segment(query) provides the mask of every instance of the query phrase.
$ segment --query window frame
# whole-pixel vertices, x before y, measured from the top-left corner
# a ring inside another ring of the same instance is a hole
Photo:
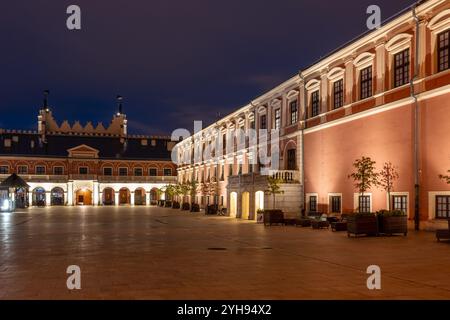
[[[311,117],[317,117],[320,113],[320,94],[319,90],[314,90],[316,91],[311,92]]]
[[[359,82],[360,92],[360,100],[363,100],[369,98],[373,96],[373,66],[371,65],[360,70]]]
[[[118,170],[118,176],[123,176],[121,177],[125,176],[128,176],[128,167],[119,167]],[[122,170],[124,169],[126,170],[126,174],[121,174],[124,173],[120,171]]]
[[[266,130],[267,128],[267,115],[265,114],[261,115],[260,116],[260,129]]]
[[[440,220],[446,220],[450,219],[450,195],[436,195],[435,198],[435,219]],[[445,204],[444,202],[445,207],[446,215],[445,217],[440,215],[441,208],[440,210],[439,205],[439,199],[441,198],[445,199]]]
[[[294,101],[289,102],[290,116],[290,124],[292,125],[298,122],[298,101],[296,100],[292,100]],[[295,106],[295,110],[294,108]]]
[[[331,195],[330,196],[330,213],[342,213],[342,195],[333,194]],[[335,204],[336,206],[335,200],[338,199],[339,209],[337,210],[335,210]]]
[[[276,130],[280,130],[281,128],[281,108],[278,108],[274,110],[274,129]]]
[[[148,168],[148,175],[152,177],[154,177],[158,176],[158,169],[155,167],[152,167]],[[155,173],[155,175],[154,175],[150,172],[152,172],[153,169]]]
[[[392,210],[398,210],[402,211],[406,214],[408,214],[408,197],[409,196],[400,194],[396,195],[395,194],[391,196],[391,200]],[[400,203],[400,208],[398,208],[395,206],[399,203]],[[395,200],[399,198],[400,200],[400,202],[395,202],[397,201]]]
[[[144,174],[143,168],[141,167],[137,167],[133,168],[133,175],[135,176],[142,177]],[[136,174],[136,170],[140,170],[140,174]]]
[[[437,43],[437,70],[438,72],[442,72],[450,69],[450,29],[445,30],[436,35]],[[446,63],[447,65],[445,68],[445,62],[441,62],[441,58],[447,59]],[[447,44],[441,45],[441,42],[447,40]],[[444,38],[442,41],[440,36],[444,36]],[[443,54],[442,58],[441,56],[441,51]],[[448,36],[446,40],[445,36]]]
[[[163,176],[172,176],[172,168],[163,168]],[[167,175],[166,172],[166,170],[170,170],[170,174]]]
[[[114,175],[113,168],[114,167],[103,167],[102,170],[102,175],[105,176],[112,176]],[[106,174],[105,173],[105,169],[109,169],[111,170],[111,174],[110,175]]]
[[[337,109],[343,107],[344,103],[344,81],[342,78],[333,82],[333,109]]]
[[[89,167],[85,166],[82,166],[78,167],[78,174],[81,175],[88,175],[89,173]],[[81,169],[86,169],[86,173],[81,173]]]
[[[39,165],[35,166],[35,174],[38,175],[46,175],[47,171],[46,166],[44,165]],[[43,172],[39,173],[38,170],[38,168],[43,168]]]
[[[318,196],[316,195],[309,195],[309,199],[308,197],[309,203],[308,201],[309,205],[308,206],[309,212],[317,212],[318,206]],[[314,209],[313,211],[313,207],[314,205]],[[311,200],[314,199],[314,201]]]
[[[394,54],[393,55],[393,82],[394,88],[400,87],[409,83],[410,79],[411,58],[410,51],[410,47],[400,51]],[[398,59],[397,57],[402,57]]]
[[[53,166],[52,171],[54,176],[55,175],[64,175],[64,167],[62,166]],[[61,174],[58,174],[56,171],[57,168],[61,168],[62,170]]]
[[[358,212],[361,213],[370,213],[371,211],[371,195],[370,195],[364,194],[366,195],[358,195]],[[363,203],[366,201],[360,201],[363,199],[367,199],[367,203]],[[361,209],[365,209],[367,204],[367,211]]]
[[[8,165],[0,165],[0,174],[9,174],[10,170],[10,166]],[[2,169],[6,168],[6,170],[4,170]]]

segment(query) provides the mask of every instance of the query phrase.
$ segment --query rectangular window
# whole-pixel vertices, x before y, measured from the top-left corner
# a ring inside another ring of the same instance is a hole
[[[287,152],[287,170],[296,170],[296,149],[289,149]]]
[[[112,176],[113,174],[113,169],[109,167],[105,167],[104,169],[103,167],[103,175],[106,176]]]
[[[438,35],[438,72],[443,71],[449,69],[449,58],[450,42],[449,44],[450,38],[450,30],[448,30],[443,32]]]
[[[141,168],[134,168],[134,176],[143,176],[143,169]]]
[[[436,196],[436,218],[439,219],[450,219],[450,196]]]
[[[341,213],[341,196],[331,196],[331,213]]]
[[[157,176],[157,169],[155,168],[149,168],[149,176]]]
[[[88,167],[79,167],[79,174],[82,175],[87,175],[88,173]]]
[[[124,167],[120,167],[119,170],[119,176],[127,176],[128,174],[128,168]]]
[[[9,174],[9,167],[7,166],[0,166],[0,174]]]
[[[369,66],[369,67],[362,69],[360,73],[360,99],[365,99],[372,96],[372,66]]]
[[[253,173],[253,164],[249,164],[248,167],[248,171],[249,173]]]
[[[53,174],[56,175],[63,175],[64,173],[64,168],[60,166],[57,166],[53,167]]]
[[[239,164],[238,173],[238,175],[242,175],[242,164]]]
[[[46,170],[45,166],[36,166],[35,169],[36,175],[44,175],[46,174]]]
[[[409,57],[409,49],[407,49],[394,55],[394,86],[397,87],[401,86],[408,83],[409,81],[410,58]]]
[[[172,174],[172,169],[170,168],[164,168],[164,172],[163,170],[164,176],[171,176]]]
[[[401,211],[406,214],[407,212],[407,196],[401,196],[396,195],[392,196],[392,209]]]
[[[20,165],[19,167],[18,165],[18,174],[27,174],[28,172],[28,166],[24,165]]]
[[[319,91],[316,91],[311,94],[311,116],[314,117],[319,115],[320,110],[320,106]]]
[[[359,196],[359,212],[362,213],[370,213],[370,196]]]
[[[334,110],[343,106],[343,80],[341,79],[342,80],[335,81],[333,85],[334,104]]]
[[[221,165],[221,174],[220,181],[224,181],[224,165]]]
[[[312,212],[317,212],[317,196],[310,196],[309,199],[309,211]]]
[[[228,175],[231,176],[233,175],[233,166],[231,163],[229,166],[229,170]]]
[[[297,123],[298,119],[298,108],[297,101],[294,101],[290,103],[290,114],[291,118],[290,119],[290,123],[293,124]]]
[[[260,129],[267,129],[267,117],[266,115],[262,115],[260,118]]]
[[[276,111],[275,109],[275,129],[278,130],[281,128],[281,109],[277,109]]]

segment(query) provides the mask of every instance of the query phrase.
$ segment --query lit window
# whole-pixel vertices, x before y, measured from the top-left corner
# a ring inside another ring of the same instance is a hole
[[[4,142],[4,147],[11,147],[11,139],[5,139]]]
[[[278,130],[281,128],[281,109],[277,109],[275,112],[275,129]]]
[[[312,212],[317,212],[317,196],[310,196],[309,199],[309,211]]]
[[[409,53],[409,49],[407,49],[394,55],[394,83],[395,87],[398,87],[408,83],[409,81],[409,72],[410,64]]]
[[[341,213],[341,196],[331,196],[331,213]]]
[[[450,30],[446,30],[448,31],[443,32],[438,35],[438,72],[443,71],[449,69],[449,62],[450,40]]]
[[[370,66],[366,68],[361,70],[360,75],[360,97],[361,99],[365,99],[372,96],[372,66]]]

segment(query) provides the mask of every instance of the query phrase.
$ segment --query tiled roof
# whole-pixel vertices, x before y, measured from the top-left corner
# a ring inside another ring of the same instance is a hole
[[[6,155],[54,157],[68,157],[68,152],[67,150],[84,144],[99,150],[99,158],[107,158],[157,160],[171,160],[171,153],[166,146],[171,140],[167,138],[138,138],[134,136],[122,139],[118,136],[97,136],[75,135],[46,135],[47,143],[41,143],[40,136],[36,133],[18,133],[4,132],[0,134],[0,155]],[[11,146],[6,148],[4,139],[11,139]],[[147,145],[142,145],[142,139],[147,139]],[[155,140],[156,145],[152,146],[151,140]]]

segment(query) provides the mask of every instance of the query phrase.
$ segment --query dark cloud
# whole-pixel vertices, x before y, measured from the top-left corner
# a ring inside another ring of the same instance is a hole
[[[365,30],[366,8],[374,1],[370,0],[329,1],[317,0],[244,0],[213,1],[209,0],[130,0],[79,0],[75,1],[57,0],[16,0],[3,3],[0,24],[2,47],[0,54],[0,107],[2,111],[1,126],[15,128],[33,128],[43,89],[50,88],[51,94],[50,101],[56,117],[60,120],[64,119],[107,123],[115,111],[115,95],[120,92],[125,98],[125,110],[130,121],[130,131],[138,133],[170,133],[172,129],[181,127],[192,128],[193,120],[203,120],[206,125],[214,120],[218,114],[224,115],[245,104],[260,94],[292,76],[299,70]],[[82,8],[82,31],[68,31],[65,26],[67,5],[77,3]],[[388,17],[412,3],[411,0],[380,0],[377,4],[381,6],[383,17]]]

